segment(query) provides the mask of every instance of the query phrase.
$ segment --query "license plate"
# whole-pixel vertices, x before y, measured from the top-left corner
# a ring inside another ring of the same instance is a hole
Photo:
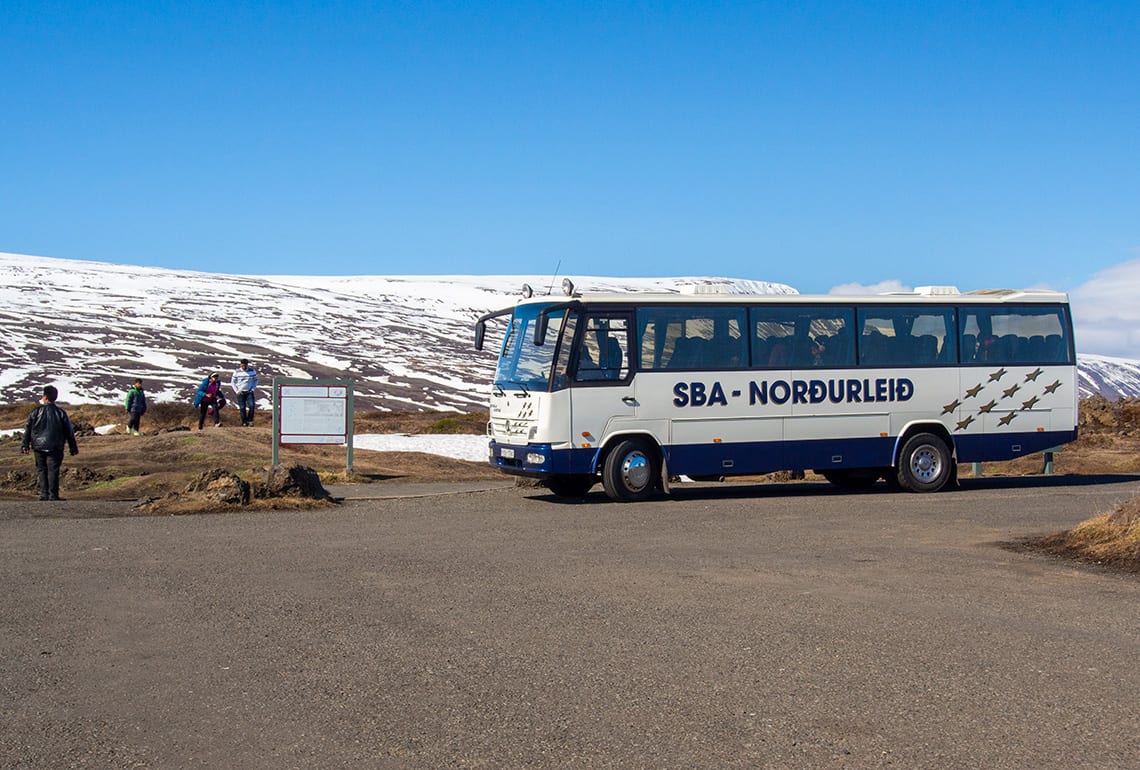
[[[510,448],[504,448],[500,450],[500,457],[507,459],[515,459],[515,451]]]

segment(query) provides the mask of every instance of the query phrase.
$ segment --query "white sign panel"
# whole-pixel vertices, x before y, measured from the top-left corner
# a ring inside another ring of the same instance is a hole
[[[342,444],[346,442],[347,428],[347,388],[339,386],[301,385],[282,385],[280,389],[280,443],[329,444]]]

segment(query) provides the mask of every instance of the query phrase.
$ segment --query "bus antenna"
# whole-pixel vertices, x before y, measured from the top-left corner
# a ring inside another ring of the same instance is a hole
[[[561,262],[561,258],[557,261],[556,267],[549,286],[547,296],[551,296],[553,289],[553,285],[555,281],[560,268]]]

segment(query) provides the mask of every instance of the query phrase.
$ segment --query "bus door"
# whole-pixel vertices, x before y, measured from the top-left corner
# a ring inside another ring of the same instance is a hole
[[[570,411],[570,439],[576,448],[597,450],[610,434],[624,430],[623,423],[632,422],[636,415],[637,405],[632,368],[631,342],[632,314],[628,312],[591,311],[583,316],[573,350],[577,358],[571,366]]]

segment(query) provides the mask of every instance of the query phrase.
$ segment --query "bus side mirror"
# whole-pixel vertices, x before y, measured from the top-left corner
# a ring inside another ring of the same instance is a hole
[[[483,350],[486,330],[486,324],[488,320],[509,315],[513,312],[513,308],[507,308],[502,310],[490,312],[477,319],[475,325],[475,331],[474,346],[475,350],[479,351]]]
[[[537,317],[535,325],[534,340],[533,338],[534,345],[541,346],[544,344],[548,326],[548,315],[544,312],[540,312]]]

